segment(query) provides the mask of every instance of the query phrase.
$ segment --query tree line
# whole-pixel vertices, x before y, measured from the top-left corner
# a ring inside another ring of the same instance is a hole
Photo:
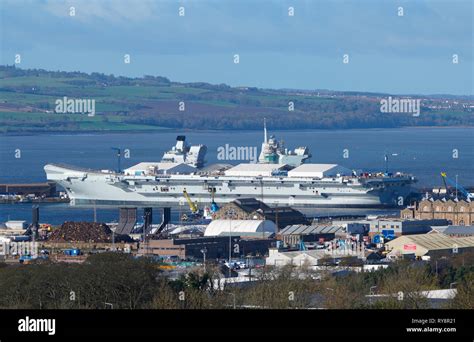
[[[361,309],[382,308],[413,309],[430,308],[430,302],[419,292],[441,288],[448,288],[454,284],[457,289],[456,297],[442,305],[446,308],[474,309],[474,254],[466,254],[438,263],[416,263],[405,261],[396,262],[383,270],[371,272],[349,272],[343,275],[332,275],[325,272],[315,271],[306,266],[299,268],[288,266],[280,268],[266,267],[255,273],[255,281],[243,287],[226,287],[223,291],[217,286],[222,280],[222,272],[218,266],[209,264],[205,267],[197,267],[173,280],[159,268],[160,264],[148,258],[135,258],[126,254],[103,253],[89,256],[85,264],[66,264],[43,261],[27,265],[8,266],[1,263],[0,272],[0,309],[102,309],[110,306],[116,309],[229,309],[233,308],[284,309],[324,308],[329,309]],[[367,294],[389,294],[376,300],[371,299]],[[401,291],[404,295],[403,300],[397,297]]]

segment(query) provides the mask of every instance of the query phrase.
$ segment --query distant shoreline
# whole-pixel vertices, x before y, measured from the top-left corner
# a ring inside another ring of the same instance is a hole
[[[261,130],[261,128],[255,129],[190,129],[186,128],[182,129],[176,128],[163,128],[159,130],[124,130],[120,131],[94,130],[70,131],[20,132],[22,131],[16,132],[0,133],[0,136],[26,136],[49,135],[53,136],[62,135],[85,135],[126,134],[173,133],[184,133],[189,132],[193,133],[232,132],[255,132]],[[421,130],[434,129],[438,130],[457,129],[474,129],[474,126],[408,126],[384,128],[353,128],[317,129],[289,129],[285,130],[279,129],[271,129],[272,132],[289,132],[312,131],[322,131],[326,132],[331,131],[337,132],[352,131],[379,131],[388,130]]]

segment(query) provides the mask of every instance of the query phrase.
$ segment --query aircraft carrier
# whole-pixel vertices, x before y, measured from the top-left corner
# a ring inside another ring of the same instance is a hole
[[[70,205],[162,206],[177,206],[186,204],[186,193],[193,201],[202,205],[227,203],[238,198],[257,198],[269,205],[287,205],[295,207],[368,208],[391,207],[400,207],[406,205],[409,197],[415,192],[412,186],[416,181],[413,176],[397,172],[393,174],[386,172],[377,173],[357,172],[335,164],[313,164],[303,163],[311,156],[306,147],[301,147],[292,152],[285,151],[275,145],[273,138],[267,141],[265,128],[265,139],[260,157],[260,163],[250,163],[233,166],[219,164],[201,168],[207,148],[203,145],[187,146],[184,136],[178,136],[176,146],[170,151],[165,153],[162,160],[158,162],[143,162],[122,171],[94,170],[65,165],[49,164],[44,167],[48,181],[54,181],[64,188],[70,199]]]

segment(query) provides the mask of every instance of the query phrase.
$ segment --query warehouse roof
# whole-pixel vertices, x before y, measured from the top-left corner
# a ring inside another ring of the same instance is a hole
[[[248,240],[257,238],[260,239],[266,239],[272,237],[274,234],[274,232],[236,232],[238,233],[222,231],[219,235],[221,237],[229,236],[230,235],[235,237],[236,236],[240,236],[245,238]]]
[[[320,234],[335,234],[340,231],[343,231],[344,228],[340,226],[328,225],[291,225],[284,228],[279,234],[286,235],[308,235],[315,234],[313,235]]]
[[[456,246],[457,248],[474,247],[474,237],[468,237],[456,238],[450,237],[444,234],[418,234],[414,235],[409,235],[401,236],[391,241],[386,244],[390,247],[395,247],[401,244],[415,244],[427,250],[436,250],[451,249]]]
[[[301,256],[308,256],[312,258],[321,259],[322,259],[328,256],[327,252],[324,250],[310,250],[306,251],[298,251],[280,252],[280,255],[293,259],[298,257]]]
[[[455,225],[451,225],[444,229],[443,233],[447,235],[452,235],[450,234],[457,235],[474,235],[474,225],[468,226],[461,226]]]
[[[435,233],[444,233],[444,232],[447,228],[449,226],[430,226],[432,230],[428,233],[430,234]]]
[[[276,226],[274,222],[267,220],[214,220],[207,226],[204,235],[207,236],[229,235],[229,233],[233,235],[245,235],[245,233],[267,232],[274,233],[276,232]]]
[[[233,203],[243,210],[249,213],[253,212],[259,209],[270,209],[268,205],[267,205],[261,201],[254,198],[241,198],[234,200]]]

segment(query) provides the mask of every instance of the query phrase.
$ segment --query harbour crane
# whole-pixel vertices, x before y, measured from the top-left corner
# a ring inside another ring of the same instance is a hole
[[[455,181],[454,181],[447,176],[446,172],[441,172],[441,174],[446,191],[446,192],[449,197],[450,193],[449,186],[454,187],[455,187],[456,193],[455,191],[455,196],[457,199],[457,191],[461,192],[464,196],[466,200],[469,200],[474,199],[474,194],[468,192],[465,188],[458,184],[457,180]]]
[[[216,188],[214,187],[209,187],[209,191],[211,195],[211,209],[210,207],[211,213],[214,213],[218,211],[219,209],[219,207],[215,201],[215,196]]]
[[[199,213],[199,210],[196,204],[196,203],[193,202],[186,190],[187,189],[183,189],[183,194],[187,201],[192,213],[195,214]]]
[[[216,187],[209,187],[209,191],[211,195],[211,204],[210,208],[205,206],[204,210],[199,209],[197,202],[193,202],[191,198],[186,189],[183,189],[183,194],[188,204],[191,211],[191,215],[183,214],[181,218],[185,221],[197,221],[203,219],[208,219],[211,215],[219,210],[219,206],[215,203],[214,199],[214,195],[216,191]]]
[[[390,156],[394,156],[394,157],[398,156],[398,153],[391,153],[385,152],[384,156],[385,168],[385,173],[388,174],[389,166],[388,167],[389,162],[389,158]]]
[[[121,171],[121,149],[116,147],[112,147],[111,149],[116,151],[117,152],[116,156],[117,155],[118,164],[117,173],[120,173]]]

